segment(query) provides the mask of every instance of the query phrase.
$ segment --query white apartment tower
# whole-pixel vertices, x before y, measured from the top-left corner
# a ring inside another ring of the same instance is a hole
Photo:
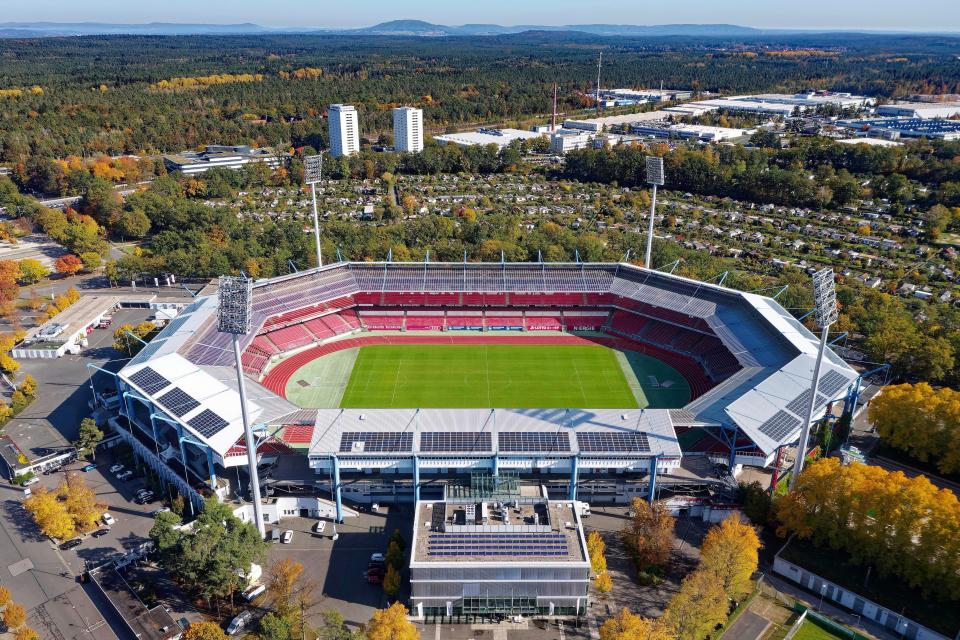
[[[407,107],[402,107],[393,109],[394,147],[397,151],[415,153],[422,151],[424,146],[423,137],[423,114],[422,109]]]
[[[330,152],[333,157],[348,156],[360,151],[359,136],[359,128],[357,112],[353,105],[334,104],[329,106],[328,117]]]

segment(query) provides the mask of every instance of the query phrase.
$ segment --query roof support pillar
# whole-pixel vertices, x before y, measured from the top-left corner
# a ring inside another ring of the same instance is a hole
[[[499,456],[498,452],[495,452],[492,459],[492,476],[497,477],[499,473]]]
[[[579,455],[576,455],[571,458],[571,472],[569,490],[569,500],[577,500],[577,490],[579,470]]]
[[[413,479],[414,501],[416,502],[420,500],[420,475],[419,458],[415,454],[412,459],[413,467]]]
[[[206,449],[208,470],[210,478],[211,489],[216,492],[217,482],[217,476],[216,476],[213,458],[213,453],[211,448],[207,447]]]
[[[648,474],[649,478],[648,487],[648,502],[652,504],[654,502],[656,493],[656,485],[658,461],[659,456],[655,456],[650,459],[650,465]]]
[[[343,523],[343,513],[341,491],[340,474],[338,456],[331,456],[332,476],[332,480],[333,486],[331,487],[335,503],[336,512],[335,519],[337,523]]]

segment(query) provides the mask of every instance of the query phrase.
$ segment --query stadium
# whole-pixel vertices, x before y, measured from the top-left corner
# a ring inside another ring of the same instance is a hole
[[[250,418],[255,425],[259,464],[272,491],[331,497],[341,519],[343,503],[430,500],[482,478],[504,477],[545,487],[552,497],[609,502],[652,496],[657,489],[710,483],[712,465],[771,467],[782,449],[796,445],[806,411],[819,340],[774,299],[622,263],[339,263],[253,283],[253,329],[240,339]],[[147,463],[197,505],[212,491],[224,499],[247,498],[246,453],[231,335],[218,332],[216,295],[195,300],[115,375],[118,432]],[[859,374],[827,348],[815,406],[818,416],[857,393]]]

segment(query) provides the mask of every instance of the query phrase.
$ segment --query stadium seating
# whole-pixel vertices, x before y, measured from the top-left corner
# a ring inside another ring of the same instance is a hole
[[[267,336],[278,348],[281,352],[307,345],[314,341],[313,335],[302,325],[296,325],[269,332]]]
[[[536,312],[531,312],[526,315],[526,329],[533,331],[559,331],[563,329],[563,319],[560,313],[553,313],[542,315]]]
[[[317,340],[322,340],[330,338],[337,334],[330,328],[324,320],[324,318],[317,318],[304,323],[304,327],[309,330]]]
[[[649,321],[647,318],[631,313],[622,311],[616,311],[613,316],[611,328],[629,336],[635,336],[640,334],[646,327]]]
[[[489,328],[523,328],[525,325],[524,318],[521,314],[505,315],[492,315],[488,312],[486,315],[486,326]]]
[[[439,331],[444,329],[444,317],[442,312],[429,315],[412,315],[408,314],[406,318],[406,328],[408,331],[413,330],[420,330]]]
[[[404,327],[404,316],[400,315],[384,315],[362,314],[360,317],[363,325],[369,330],[402,330]]]
[[[564,326],[566,330],[597,331],[603,327],[608,318],[608,314],[600,315],[579,313],[575,311],[564,311],[562,317]]]

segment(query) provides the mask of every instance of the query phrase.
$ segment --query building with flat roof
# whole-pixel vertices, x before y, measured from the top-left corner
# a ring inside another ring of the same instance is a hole
[[[409,107],[401,107],[393,110],[394,147],[399,152],[418,153],[423,150],[424,143],[423,124],[423,113],[421,109]]]
[[[616,102],[653,103],[684,100],[690,99],[693,95],[693,91],[655,89],[607,89],[601,91],[601,97],[611,99]]]
[[[896,103],[878,106],[876,112],[878,116],[927,119],[948,118],[960,116],[960,102],[943,102],[939,103],[919,102],[899,102]]]
[[[330,154],[335,157],[349,156],[360,151],[358,114],[353,105],[334,104],[329,106],[328,119]]]
[[[418,616],[440,616],[578,615],[587,609],[590,578],[590,564],[577,502],[548,500],[533,491],[522,492],[516,486],[508,486],[510,476],[488,479],[497,484],[479,492],[476,481],[464,492],[451,491],[441,502],[420,501],[416,503],[410,563],[411,608]]]
[[[561,129],[556,132],[552,133],[550,137],[551,152],[555,154],[562,155],[570,151],[590,147],[593,143],[596,137],[593,133],[581,130]]]
[[[272,169],[279,167],[289,159],[289,154],[277,152],[271,149],[255,148],[245,145],[207,145],[203,152],[186,151],[176,154],[166,155],[162,158],[169,172],[179,171],[188,175],[201,174],[214,168],[239,169],[252,162],[262,162]]]
[[[144,640],[176,640],[182,636],[183,630],[166,609],[159,604],[149,609],[137,595],[114,565],[109,565],[89,571],[90,580],[110,603],[134,637]]]
[[[441,144],[453,144],[463,147],[493,144],[502,149],[516,140],[527,140],[539,137],[544,134],[538,132],[507,128],[501,129],[481,128],[475,131],[460,132],[435,136],[435,140]]]
[[[631,128],[631,132],[640,135],[660,138],[694,140],[705,142],[715,142],[740,138],[750,135],[756,131],[755,129],[747,129],[707,126],[700,125],[655,123],[646,124],[636,123]]]
[[[843,109],[861,109],[875,104],[875,99],[846,93],[822,92],[803,92],[795,94],[765,94],[734,96],[694,102],[684,106],[688,108],[698,108],[706,110],[742,111],[772,115],[787,116],[814,111],[821,107],[830,106]]]
[[[960,140],[960,121],[943,119],[905,118],[879,118],[838,121],[838,125],[852,130],[859,136],[872,138],[876,137],[891,140],[897,140],[901,138],[919,138],[938,139],[950,141]]]

